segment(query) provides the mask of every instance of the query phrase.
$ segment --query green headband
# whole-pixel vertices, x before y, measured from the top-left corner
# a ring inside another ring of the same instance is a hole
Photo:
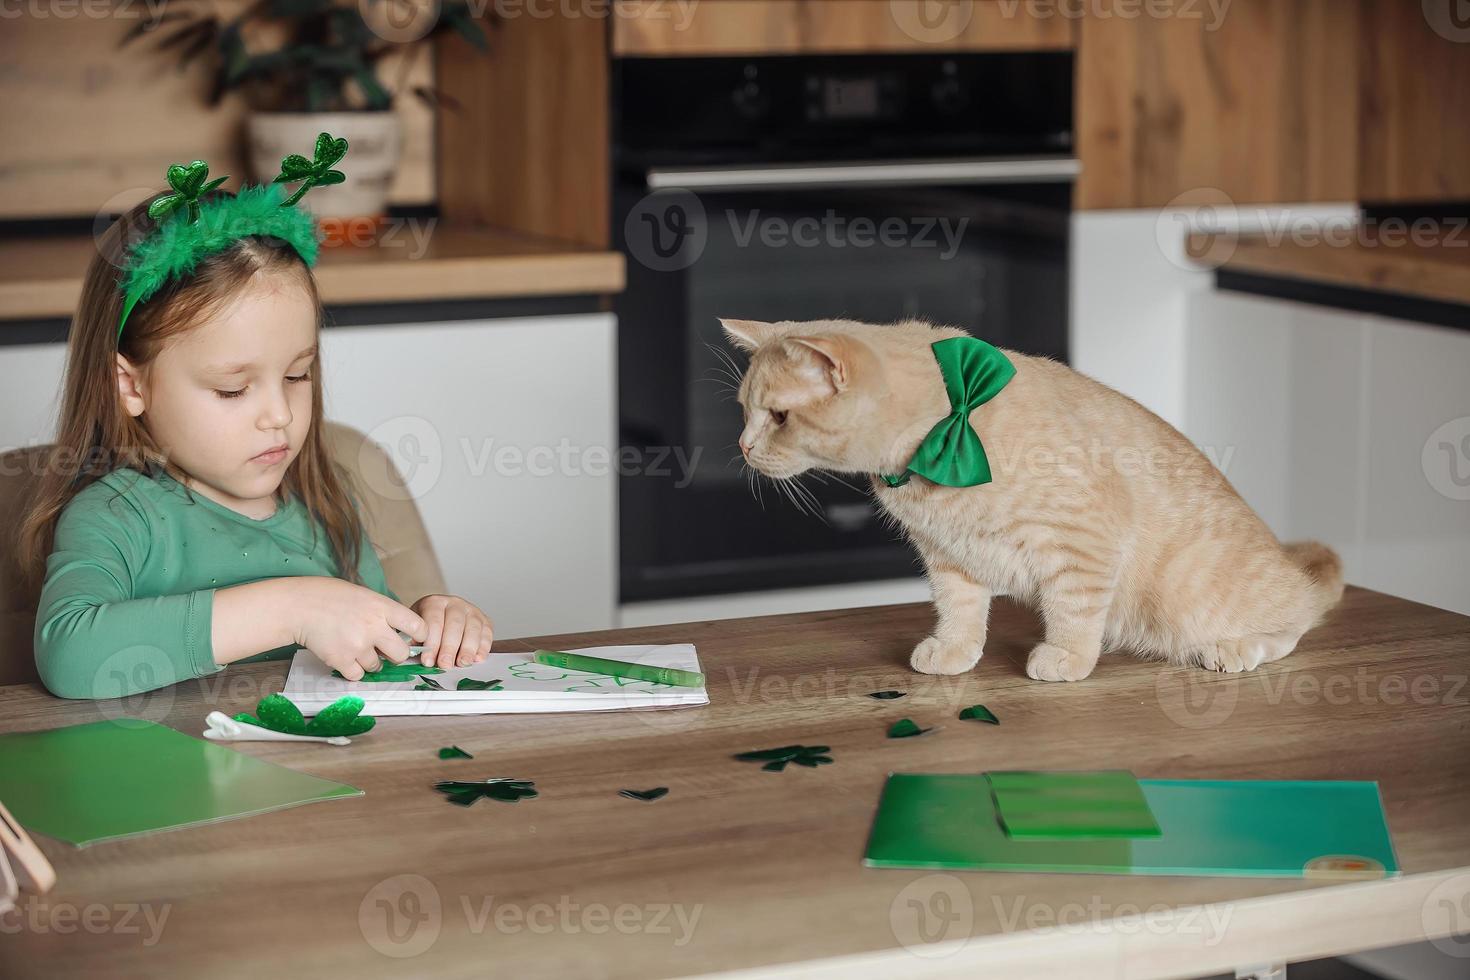
[[[207,183],[209,165],[201,160],[169,167],[166,178],[173,191],[151,202],[147,215],[161,223],[158,230],[132,247],[124,264],[124,274],[119,283],[125,296],[117,331],[118,340],[133,308],[151,297],[172,278],[190,275],[202,258],[224,250],[241,238],[256,235],[275,237],[291,245],[309,267],[314,265],[320,247],[312,214],[294,206],[311,187],[342,183],[346,175],[331,168],[345,156],[348,143],[325,132],[318,135],[313,160],[294,153],[281,160],[281,173],[269,184],[245,186],[233,197],[201,201],[201,197],[229,178],[223,176]],[[302,184],[289,198],[282,199],[283,189],[275,185],[298,181]]]

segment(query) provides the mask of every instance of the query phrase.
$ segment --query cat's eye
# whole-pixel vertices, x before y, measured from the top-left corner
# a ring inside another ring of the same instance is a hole
[[[787,412],[780,410],[771,410],[771,416],[777,426],[783,426],[787,419]]]

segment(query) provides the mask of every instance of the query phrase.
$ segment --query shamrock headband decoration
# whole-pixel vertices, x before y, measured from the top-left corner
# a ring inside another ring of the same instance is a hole
[[[148,208],[148,216],[161,223],[158,229],[131,249],[124,264],[124,275],[120,281],[125,297],[117,331],[118,340],[133,308],[151,297],[172,278],[189,275],[203,257],[225,250],[237,240],[257,234],[277,238],[290,244],[309,267],[315,263],[319,248],[314,220],[308,211],[294,207],[311,187],[343,183],[346,174],[331,168],[345,156],[348,142],[324,132],[317,137],[313,160],[294,153],[281,160],[281,173],[268,184],[243,186],[234,197],[203,201],[199,199],[229,178],[223,176],[207,182],[209,167],[204,160],[169,167],[165,178],[173,192],[155,199]],[[282,183],[300,181],[300,187],[282,201]]]

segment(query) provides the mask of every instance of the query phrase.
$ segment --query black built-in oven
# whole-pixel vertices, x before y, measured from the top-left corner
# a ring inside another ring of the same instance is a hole
[[[846,318],[885,323],[912,316],[963,328],[997,345],[1066,360],[1068,230],[1075,163],[1072,139],[1072,57],[1067,52],[942,55],[618,59],[614,69],[614,235],[627,260],[627,290],[619,297],[620,515],[620,591],[622,602],[918,575],[914,554],[878,516],[862,479],[804,479],[814,498],[803,513],[769,485],[752,487],[735,445],[743,423],[731,389],[730,351],[717,319],[788,320]]]

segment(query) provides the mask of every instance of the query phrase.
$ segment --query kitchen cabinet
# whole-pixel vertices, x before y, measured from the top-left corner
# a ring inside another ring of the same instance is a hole
[[[1341,553],[1349,582],[1461,612],[1470,612],[1470,332],[1225,291],[1202,291],[1189,296],[1185,348],[1185,400],[1183,432],[1217,462],[1233,485],[1283,540],[1315,537]]]

